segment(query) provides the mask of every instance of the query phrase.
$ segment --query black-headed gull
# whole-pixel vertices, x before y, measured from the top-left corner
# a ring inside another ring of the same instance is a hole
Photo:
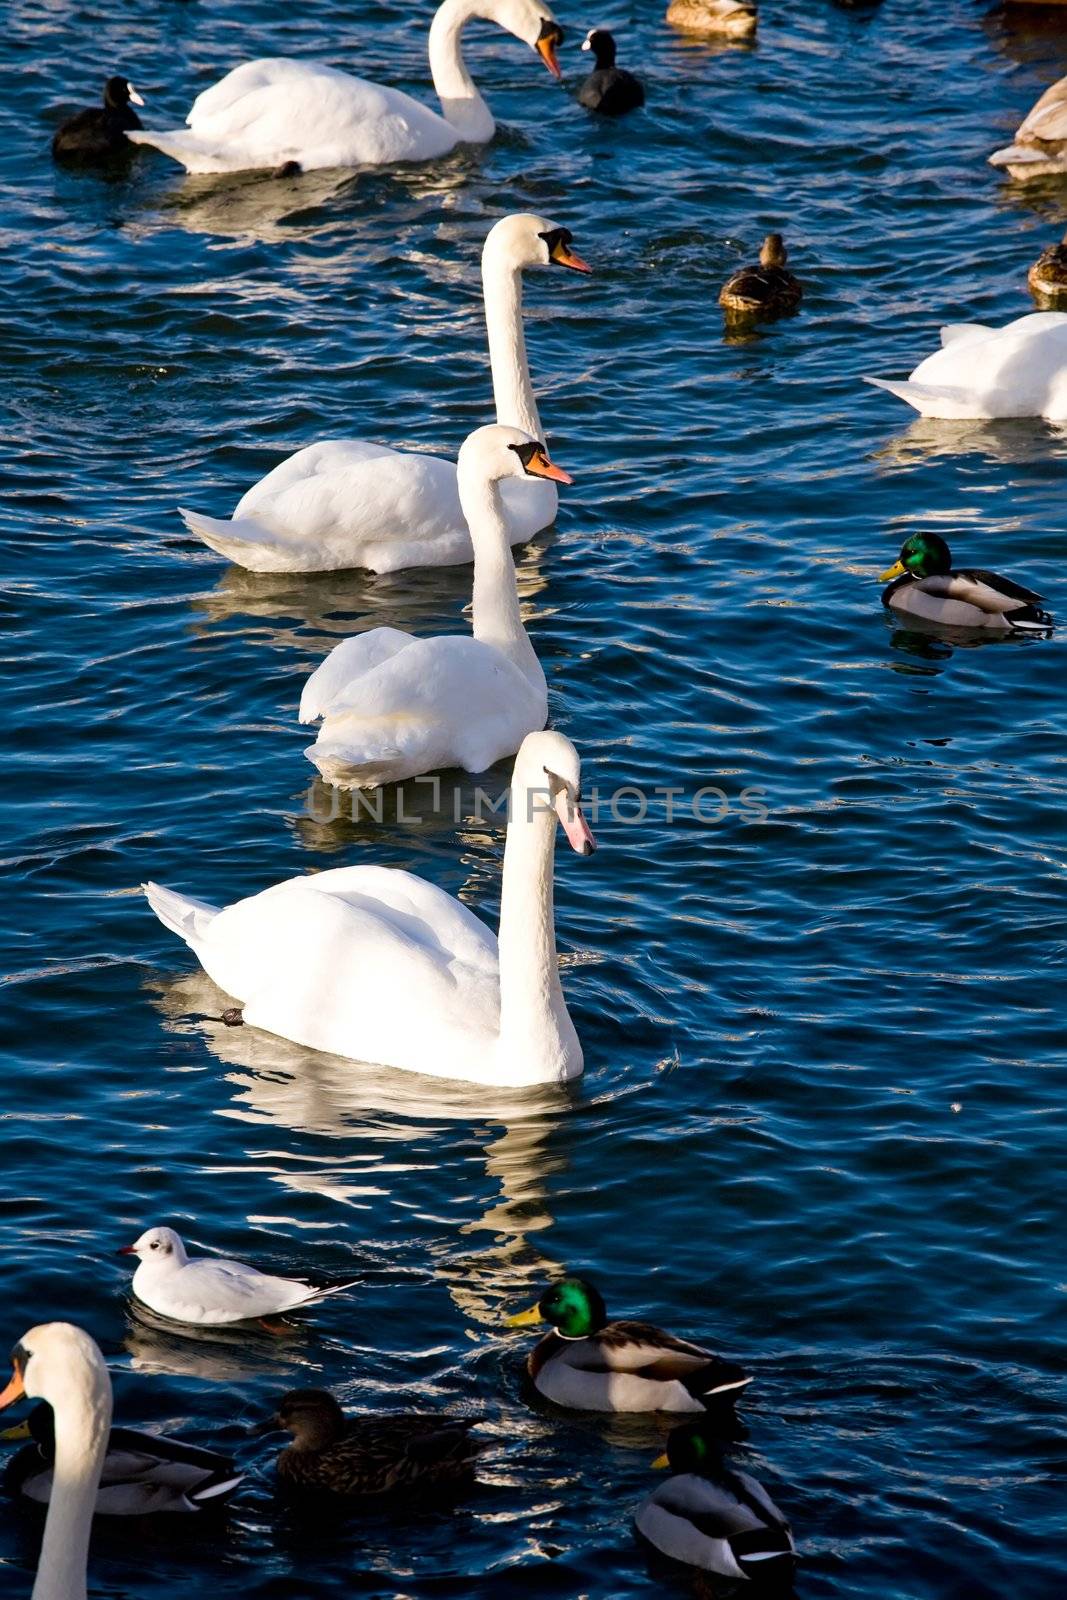
[[[179,1234],[167,1227],[153,1227],[142,1233],[133,1245],[124,1247],[118,1253],[138,1255],[140,1263],[132,1280],[133,1293],[145,1306],[168,1319],[192,1325],[212,1326],[271,1316],[309,1306],[330,1295],[356,1286],[351,1282],[328,1288],[317,1288],[305,1282],[265,1274],[246,1264],[228,1259],[189,1258]]]

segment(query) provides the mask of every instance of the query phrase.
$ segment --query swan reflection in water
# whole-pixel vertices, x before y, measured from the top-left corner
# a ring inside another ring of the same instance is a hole
[[[977,454],[1006,465],[1046,462],[1050,455],[1057,456],[1067,453],[1067,424],[1052,422],[1039,418],[946,420],[942,419],[918,418],[873,453],[871,458],[880,464],[903,468],[918,466],[942,457]]]
[[[247,1026],[230,1027],[220,1019],[232,1002],[203,972],[196,972],[152,986],[168,1031],[199,1036],[223,1066],[236,1095],[219,1114],[247,1124],[345,1142],[338,1155],[278,1162],[270,1169],[273,1180],[299,1192],[312,1190],[350,1208],[359,1206],[391,1188],[394,1176],[414,1168],[404,1148],[449,1136],[455,1123],[466,1123],[465,1138],[479,1141],[487,1174],[498,1190],[483,1212],[460,1223],[457,1232],[468,1237],[488,1235],[484,1245],[456,1250],[454,1237],[431,1239],[427,1246],[434,1278],[443,1282],[464,1318],[499,1333],[506,1305],[539,1292],[545,1280],[561,1274],[562,1266],[542,1250],[534,1238],[554,1225],[547,1201],[549,1179],[563,1164],[550,1148],[556,1121],[573,1107],[573,1090],[554,1086],[509,1090],[438,1079],[328,1056]],[[397,1269],[387,1257],[382,1268],[393,1275]]]

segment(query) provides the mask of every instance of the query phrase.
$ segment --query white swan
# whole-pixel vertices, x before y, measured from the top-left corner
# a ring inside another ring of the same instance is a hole
[[[273,57],[244,63],[197,97],[186,120],[188,130],[140,130],[131,140],[160,149],[193,173],[221,173],[298,164],[302,170],[435,160],[462,142],[486,143],[495,135],[494,118],[467,71],[461,48],[462,29],[471,18],[491,20],[537,51],[556,78],[561,76],[555,50],[564,35],[544,0],[445,0],[434,17],[429,36],[430,69],[442,110],[438,114],[405,94],[324,65]]]
[[[55,1449],[53,1488],[47,1514],[32,1600],[87,1600],[86,1571],[91,1528],[98,1487],[110,1436],[112,1393],[108,1371],[98,1347],[84,1331],[70,1324],[52,1323],[34,1327],[21,1337],[12,1354],[13,1378],[0,1396],[0,1411],[24,1396],[48,1401],[54,1413]]]
[[[1052,420],[1067,420],[1067,313],[1039,312],[1023,316],[1001,328],[977,324],[948,325],[941,330],[942,348],[919,364],[906,382],[866,377],[865,381],[897,395],[925,417],[948,419],[980,419],[1042,417]]]
[[[988,158],[991,165],[1007,170],[1012,178],[1018,181],[1027,181],[1067,171],[1067,77],[1062,77],[1041,95],[1017,130],[1012,144],[996,151]]]
[[[158,918],[188,943],[215,984],[242,1002],[244,1022],[310,1047],[356,1060],[484,1084],[516,1087],[564,1081],[580,1074],[584,1058],[560,985],[554,932],[553,865],[556,816],[575,851],[588,856],[596,847],[580,806],[580,760],[572,743],[557,732],[539,732],[525,738],[512,771],[498,938],[455,898],[410,873],[367,865],[335,869],[288,880],[222,910],[151,883],[143,888]]]
[[[299,713],[301,723],[323,719],[316,741],[305,753],[328,781],[342,788],[367,788],[454,766],[479,773],[516,751],[526,734],[544,728],[548,712],[546,678],[524,628],[501,496],[501,479],[526,475],[570,483],[570,477],[548,460],[542,445],[521,431],[494,424],[472,433],[461,448],[458,465],[459,493],[475,546],[471,634],[418,638],[392,627],[377,627],[344,640],[332,650],[304,685]]]
[[[472,545],[459,500],[455,463],[430,454],[401,452],[361,440],[329,440],[306,447],[279,464],[244,495],[229,521],[181,509],[187,527],[218,553],[252,571],[324,571],[364,566],[380,574],[415,566],[449,565],[471,561]],[[572,234],[539,216],[518,213],[501,219],[488,233],[482,255],[484,301],[497,421],[543,438],[530,377],[522,319],[522,270],[555,264],[587,274],[591,269],[570,249]],[[524,542],[554,521],[558,499],[552,483],[510,482],[505,491],[510,543]]]

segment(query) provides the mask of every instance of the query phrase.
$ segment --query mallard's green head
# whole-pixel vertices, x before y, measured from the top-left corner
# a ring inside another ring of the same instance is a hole
[[[939,574],[947,574],[951,569],[951,553],[945,540],[935,533],[919,533],[910,537],[903,545],[897,562],[880,575],[879,581],[886,581],[907,575],[919,579]]]
[[[567,1277],[546,1289],[535,1307],[508,1319],[509,1326],[517,1326],[546,1322],[551,1324],[563,1339],[580,1339],[592,1336],[606,1325],[608,1319],[604,1301],[595,1287],[580,1277]]]
[[[673,1428],[668,1438],[666,1452],[652,1464],[657,1468],[669,1468],[676,1473],[692,1473],[703,1475],[720,1463],[722,1455],[721,1445],[708,1429],[705,1423],[699,1420]]]

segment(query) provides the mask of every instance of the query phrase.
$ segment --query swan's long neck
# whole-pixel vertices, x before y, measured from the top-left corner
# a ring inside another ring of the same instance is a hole
[[[472,632],[476,639],[494,646],[514,662],[531,684],[547,693],[544,674],[522,622],[517,582],[499,484],[460,467],[459,488],[462,509],[469,527],[474,548],[474,571],[472,605]]]
[[[429,37],[429,61],[434,86],[440,101],[443,116],[464,140],[487,143],[495,134],[495,123],[487,104],[475,85],[466,67],[462,52],[461,37],[463,26],[473,17],[486,17],[488,13],[486,0],[443,0],[432,22]]]
[[[485,311],[497,423],[517,427],[536,439],[544,441],[530,376],[523,322],[523,285],[521,268],[505,258],[500,250],[487,245],[483,253],[482,272]]]
[[[499,934],[500,1038],[501,1065],[513,1073],[515,1082],[550,1081],[572,1076],[581,1070],[582,1055],[566,1006],[559,977],[554,925],[553,877],[556,817],[550,801],[547,776],[542,790],[516,777],[512,785],[504,864]]]
[[[108,1443],[112,1408],[110,1386],[105,1373],[102,1381],[71,1384],[66,1393],[51,1400],[55,1416],[55,1459],[53,1484],[32,1600],[87,1600],[86,1571],[92,1521],[98,1485]]]

